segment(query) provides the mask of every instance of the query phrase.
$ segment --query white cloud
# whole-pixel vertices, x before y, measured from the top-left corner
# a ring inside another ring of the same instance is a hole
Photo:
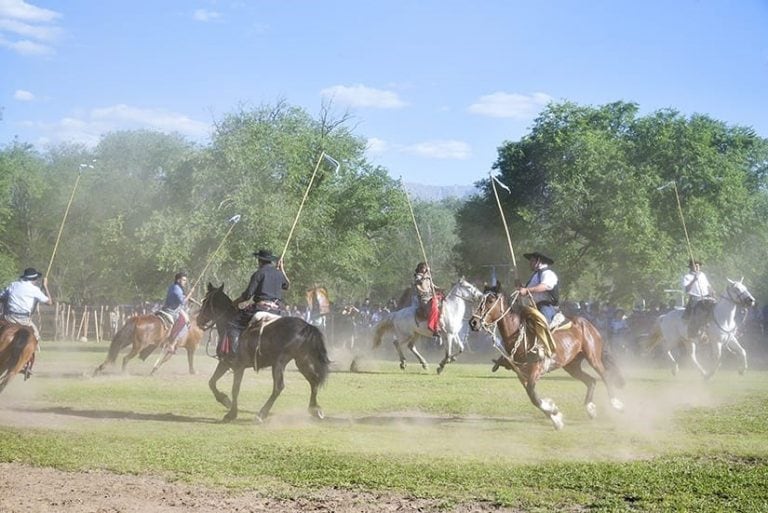
[[[337,85],[324,89],[320,92],[321,96],[351,107],[355,107],[389,109],[401,108],[407,105],[395,92],[388,91],[367,87],[360,84],[350,86]]]
[[[389,148],[389,144],[384,140],[377,138],[373,137],[368,139],[367,138],[367,143],[366,152],[371,155],[379,155],[385,153]]]
[[[501,118],[530,119],[536,116],[546,104],[552,100],[552,97],[544,93],[538,92],[531,95],[526,95],[514,93],[496,92],[489,95],[482,96],[467,109],[471,113],[485,116]]]
[[[204,22],[213,21],[221,18],[221,13],[205,9],[196,9],[193,13],[193,20]]]
[[[472,153],[470,145],[466,142],[454,140],[431,140],[403,147],[402,152],[405,153],[433,159],[458,160],[466,160],[470,158]]]
[[[42,56],[54,54],[54,48],[50,45],[57,40],[62,31],[55,24],[62,14],[54,11],[38,7],[21,0],[0,0],[0,46],[10,49],[22,55]]]
[[[42,8],[29,4],[23,0],[0,0],[0,17],[5,18],[9,18],[33,22],[49,22],[53,21],[62,15],[54,11]]]
[[[160,109],[152,109],[133,107],[123,104],[94,109],[77,116],[67,117],[53,123],[27,123],[44,132],[44,140],[51,142],[73,142],[93,146],[98,143],[102,135],[112,131],[121,130],[149,129],[167,133],[176,132],[195,140],[202,139],[210,133],[210,125],[192,119],[185,115]]]
[[[15,100],[27,102],[35,100],[35,95],[31,92],[24,90],[16,90],[13,96]]]

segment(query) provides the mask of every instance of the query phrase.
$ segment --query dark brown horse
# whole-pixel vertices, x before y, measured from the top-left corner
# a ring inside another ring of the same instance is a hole
[[[143,361],[156,349],[162,346],[165,350],[169,328],[157,315],[150,314],[146,315],[136,315],[129,318],[112,339],[107,357],[103,363],[94,370],[94,376],[101,372],[109,365],[114,365],[120,351],[129,345],[131,350],[123,357],[121,371],[125,372],[128,361],[137,356]],[[203,333],[192,319],[187,334],[177,343],[177,349],[184,347],[187,352],[189,374],[195,374],[194,363],[194,354],[202,339]],[[152,374],[174,354],[172,352],[164,350],[156,362],[150,374]]]
[[[258,422],[265,420],[273,404],[284,388],[284,372],[287,364],[294,359],[297,368],[310,384],[309,413],[318,418],[323,418],[323,413],[317,402],[317,390],[326,381],[330,364],[322,332],[316,327],[297,317],[281,317],[264,326],[263,331],[251,325],[242,332],[239,338],[239,349],[236,354],[221,357],[217,366],[209,381],[209,386],[217,401],[230,409],[222,420],[230,422],[238,416],[238,397],[245,369],[253,366],[256,370],[268,367],[272,367],[273,391],[256,416]],[[197,318],[198,326],[204,329],[215,324],[221,341],[227,334],[228,327],[240,313],[223,290],[223,285],[217,289],[209,283],[204,301]],[[217,389],[216,382],[229,370],[233,370],[232,399]]]
[[[38,342],[33,330],[29,327],[3,321],[0,325],[0,393],[4,390],[11,380],[20,372],[24,372],[26,380],[29,376],[29,370],[33,361]]]
[[[581,368],[582,361],[586,360],[606,385],[612,407],[619,411],[623,410],[623,404],[614,394],[614,385],[620,388],[624,385],[624,380],[614,359],[605,349],[599,331],[587,320],[578,316],[570,319],[570,324],[553,332],[554,346],[549,354],[543,350],[541,324],[543,317],[533,308],[516,305],[517,293],[513,293],[510,303],[498,288],[486,289],[483,299],[477,307],[470,321],[470,327],[476,331],[483,329],[494,335],[496,328],[500,331],[504,348],[501,360],[503,366],[516,372],[532,403],[548,416],[557,430],[564,426],[562,414],[552,399],[539,397],[535,389],[537,381],[545,374],[561,367],[572,376],[585,384],[587,388],[585,404],[588,415],[594,419],[597,408],[593,402],[593,393],[597,380]]]

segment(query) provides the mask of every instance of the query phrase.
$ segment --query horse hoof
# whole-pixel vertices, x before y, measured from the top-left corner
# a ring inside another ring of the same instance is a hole
[[[596,406],[593,402],[589,402],[591,403],[586,404],[586,408],[588,415],[591,419],[595,419],[597,416],[597,410]]]
[[[263,425],[264,423],[264,421],[261,415],[257,414],[254,418],[254,423],[259,425]]]
[[[310,409],[310,413],[311,415],[319,420],[323,420],[325,417],[323,411],[318,407],[319,408],[314,408]]]
[[[558,431],[562,430],[564,426],[563,417],[562,412],[557,413],[550,416],[552,422],[555,429]]]
[[[429,369],[428,368],[428,365],[426,364],[422,364],[422,368],[425,370]]]
[[[400,368],[401,370],[405,370],[406,366],[407,365],[403,362],[400,363]]]
[[[624,405],[622,401],[617,398],[612,398],[610,401],[611,406],[617,411],[622,412],[624,411]]]
[[[234,414],[228,413],[223,417],[222,422],[228,423],[236,419],[237,415],[236,413]]]

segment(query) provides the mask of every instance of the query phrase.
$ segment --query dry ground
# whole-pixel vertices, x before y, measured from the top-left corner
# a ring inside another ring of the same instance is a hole
[[[467,503],[456,506],[447,506],[439,501],[330,489],[315,492],[310,495],[285,499],[267,498],[255,492],[231,492],[226,490],[194,486],[182,483],[171,483],[158,477],[119,475],[101,471],[83,472],[66,472],[48,468],[39,468],[13,463],[1,463],[0,468],[0,513],[186,513],[231,512],[247,513],[332,512],[344,513],[361,512],[455,512],[459,513],[501,511],[514,511],[497,507],[489,503]]]

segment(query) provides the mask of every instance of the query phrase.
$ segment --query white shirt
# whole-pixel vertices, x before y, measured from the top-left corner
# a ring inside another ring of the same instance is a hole
[[[699,299],[704,297],[713,295],[713,290],[706,276],[703,272],[700,271],[696,274],[689,272],[682,277],[682,284],[684,291],[693,281],[693,284],[687,293],[689,295]]]
[[[539,284],[542,284],[546,286],[548,291],[553,289],[558,284],[558,278],[554,271],[546,265],[541,265],[538,270],[534,271],[525,288],[531,288]],[[533,292],[532,295],[534,302],[549,301],[551,298],[549,292]]]
[[[36,302],[48,303],[51,300],[42,292],[40,288],[31,281],[20,280],[12,283],[2,292],[2,297],[7,299],[5,314],[12,314],[30,315],[35,307]]]

